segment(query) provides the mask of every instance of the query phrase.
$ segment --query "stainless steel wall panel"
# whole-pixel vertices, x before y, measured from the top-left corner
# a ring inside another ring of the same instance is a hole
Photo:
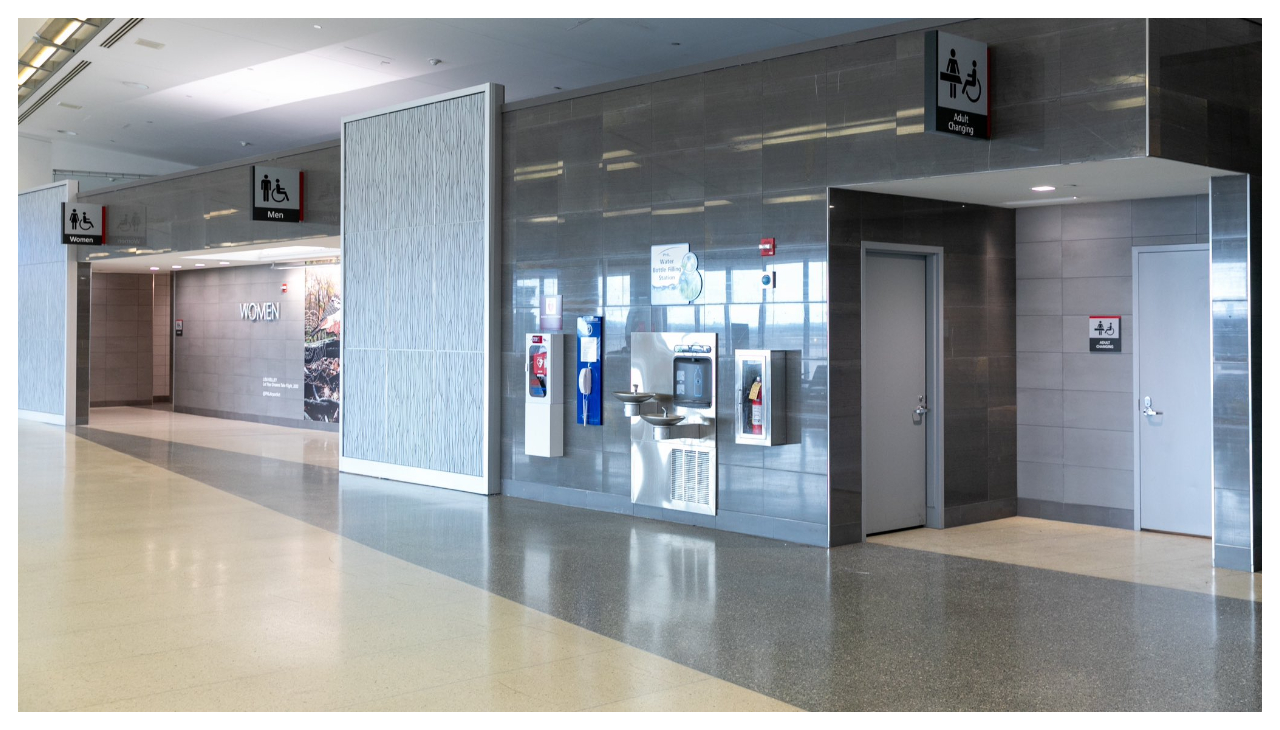
[[[67,312],[68,288],[77,284],[69,281],[68,254],[72,248],[61,244],[61,203],[67,199],[67,186],[52,186],[18,196],[18,281],[16,321],[17,325],[17,397],[19,409],[61,416],[66,408],[76,404],[63,404],[66,399],[68,314],[76,322],[76,312]]]

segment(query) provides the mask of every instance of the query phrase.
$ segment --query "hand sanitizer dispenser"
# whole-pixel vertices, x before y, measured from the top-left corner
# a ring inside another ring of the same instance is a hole
[[[527,455],[547,457],[563,457],[564,375],[561,371],[563,359],[562,347],[563,335],[556,334],[528,333],[525,339],[525,451]]]

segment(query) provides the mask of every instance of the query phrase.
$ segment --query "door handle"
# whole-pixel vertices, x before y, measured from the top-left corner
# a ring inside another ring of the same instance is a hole
[[[929,408],[926,403],[924,394],[918,397],[918,405],[914,410],[914,414],[918,416],[923,416],[929,412]]]
[[[1163,415],[1163,411],[1157,411],[1152,408],[1152,398],[1148,396],[1143,398],[1141,411],[1142,415],[1150,417],[1150,416]]]

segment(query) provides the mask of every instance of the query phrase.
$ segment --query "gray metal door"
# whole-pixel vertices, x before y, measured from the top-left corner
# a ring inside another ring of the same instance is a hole
[[[1212,533],[1211,442],[1209,255],[1207,250],[1141,251],[1137,256],[1139,350],[1137,406],[1139,410],[1137,441],[1140,476],[1140,523],[1141,528],[1208,536]]]
[[[916,413],[926,394],[928,324],[925,257],[868,251],[865,258],[862,327],[863,390],[864,530],[868,534],[924,525],[926,507],[927,413]]]

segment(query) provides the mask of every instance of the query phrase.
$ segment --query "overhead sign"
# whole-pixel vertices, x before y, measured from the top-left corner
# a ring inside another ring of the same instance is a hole
[[[108,222],[108,238],[113,246],[142,246],[146,244],[147,213],[146,206],[138,204],[125,205],[117,204],[112,204],[109,211]]]
[[[689,250],[689,243],[655,245],[651,247],[651,304],[657,305],[684,304],[694,301],[700,296],[703,284],[702,276],[698,269],[698,257]]]
[[[62,203],[62,244],[67,245],[104,245],[106,241],[105,233],[107,212],[105,207],[72,203]]]
[[[258,221],[300,222],[303,218],[302,198],[303,194],[303,172],[295,169],[259,166],[251,166],[252,200],[252,219]]]
[[[987,44],[937,31],[927,31],[925,47],[925,131],[982,139],[991,139],[990,117],[989,52]]]
[[[1121,316],[1089,316],[1089,351],[1094,352],[1122,352],[1121,333]]]

